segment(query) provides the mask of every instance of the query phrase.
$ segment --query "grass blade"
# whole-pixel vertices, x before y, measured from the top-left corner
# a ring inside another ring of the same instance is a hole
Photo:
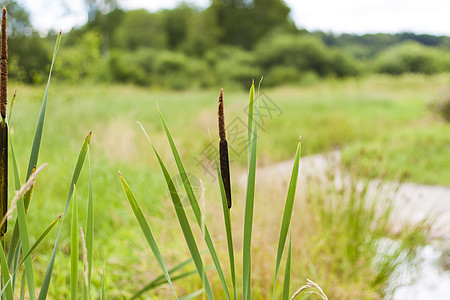
[[[33,142],[28,168],[27,174],[27,178],[29,177],[32,171],[33,167],[37,164],[37,160],[39,155],[40,146],[42,138],[43,126],[45,117],[47,102],[48,93],[52,72],[54,64],[59,47],[61,39],[61,31],[57,38],[55,46],[51,65],[48,78],[46,87],[37,124]],[[26,205],[27,210],[28,209],[29,201]]]
[[[301,137],[298,143],[292,171],[284,210],[280,232],[278,246],[276,262],[274,281],[274,286],[273,295],[272,299],[274,299],[276,283],[280,265],[290,224],[291,219],[292,215],[295,197],[298,178],[300,157],[301,151]]]
[[[198,225],[204,234],[204,238],[208,249],[213,260],[215,267],[220,279],[227,298],[228,300],[232,300],[231,299],[225,277],[216,251],[210,234],[208,229],[204,221],[204,219],[188,177],[186,171],[182,162],[180,156],[170,132],[161,112],[158,107],[159,116],[161,120],[175,160],[178,170],[183,182],[183,185],[187,195],[196,220]],[[141,124],[141,127],[146,135],[148,138],[148,136]]]
[[[77,183],[79,176],[83,166],[88,149],[92,132],[90,132],[84,141],[80,151],[74,171],[71,182],[70,187],[66,201],[65,209],[61,219],[61,223],[55,244],[52,253],[49,264],[46,271],[39,295],[39,300],[43,300],[46,299],[53,269],[54,264],[56,257],[56,253],[58,246],[64,220],[73,192],[74,185]]]
[[[20,263],[15,263],[14,272],[12,273],[13,279],[12,277],[13,283],[13,287],[14,285],[14,278],[19,268],[24,262],[34,251],[48,234],[56,225],[60,220],[62,215],[59,216],[59,217],[52,221],[50,225],[43,231],[34,244],[33,244],[28,253],[25,255]],[[0,297],[4,294],[2,293],[4,292],[0,293]],[[19,254],[17,254],[17,259],[19,256]],[[4,283],[8,285],[9,282]]]
[[[250,160],[250,150],[252,137],[253,113],[254,115],[253,109],[254,111],[254,81],[252,81],[252,85],[251,85],[249,98],[248,115],[248,124],[247,122],[248,130],[248,136],[247,146],[248,159],[248,163]]]
[[[106,296],[105,283],[105,266],[103,270],[102,281],[101,294],[102,296],[101,295],[101,300],[106,300]]]
[[[148,284],[132,297],[130,300],[136,299],[140,297],[143,294],[148,291],[164,284],[168,282],[167,281],[164,276],[164,275],[161,276],[163,277],[158,280],[156,279],[151,282]],[[197,273],[197,272],[198,271],[194,270],[193,271],[189,271],[172,277],[171,280],[173,282],[193,275]]]
[[[93,256],[94,234],[94,210],[92,192],[92,173],[90,157],[90,152],[88,148],[88,155],[89,177],[88,205],[87,219],[86,230],[86,245],[87,251],[88,273],[88,282],[87,293],[89,297],[90,292],[91,280],[92,270]]]
[[[22,274],[21,288],[20,291],[20,299],[23,300],[25,299],[26,281],[25,270]]]
[[[78,282],[78,250],[79,246],[78,231],[78,206],[76,194],[76,187],[74,184],[74,189],[72,205],[72,211],[71,234],[70,252],[71,262],[71,274],[70,278],[71,294],[71,300],[77,300]]]
[[[28,178],[31,174],[33,167],[37,165],[37,163],[42,135],[44,121],[47,102],[48,92],[52,71],[61,40],[61,33],[59,33],[56,41],[52,59],[52,62],[44,95],[43,100],[41,107],[40,113],[36,127],[32,148],[30,156],[27,174],[26,178]],[[10,245],[10,249],[20,249],[16,247],[19,243],[19,237],[18,222],[15,222],[15,227],[11,239]],[[14,173],[15,179],[15,184],[16,190],[20,189],[20,183],[17,168],[17,166],[13,150],[12,143],[10,143],[13,154]],[[13,259],[13,255],[8,255],[8,265],[11,266]],[[27,200],[25,204],[25,211],[27,211],[29,206],[30,200]],[[19,252],[18,250],[16,251],[12,251],[12,253]]]
[[[285,272],[283,288],[282,300],[289,300],[290,283],[291,269],[291,236],[290,234],[289,239],[288,250],[286,262]]]
[[[7,260],[9,270],[10,270],[14,262],[14,268],[16,270],[19,259],[21,245],[18,246],[19,242],[19,228],[16,221],[16,225],[14,227],[13,232],[10,243],[8,255]],[[20,182],[20,178],[13,146],[12,138],[10,135],[9,142],[11,150],[10,151],[12,159],[13,170],[14,176],[14,182],[15,190],[20,190],[21,186]],[[13,278],[13,292],[15,287],[16,275],[14,271]]]
[[[50,232],[56,225],[61,219],[62,215],[61,215],[56,218],[56,219],[52,221],[48,227],[44,230],[35,242],[31,247],[29,251],[24,256],[22,260],[16,269],[14,273],[17,271],[18,267],[20,267],[25,260],[30,256],[39,245],[42,241]]]
[[[159,282],[165,283],[168,280],[165,280],[165,274],[162,274],[156,278],[136,293],[131,297],[131,300],[135,299],[139,297],[144,293],[149,290],[157,286],[156,284]],[[183,268],[189,264],[193,261],[192,257],[182,262],[173,268],[169,270],[168,271],[169,276],[178,270]],[[172,277],[172,282],[174,281]]]
[[[250,127],[249,131],[252,135],[248,141],[249,159],[250,157],[249,163],[246,195],[244,223],[243,259],[243,300],[251,300],[251,243],[252,235],[253,217],[254,203],[255,187],[256,165],[257,135],[258,107],[258,98],[256,101],[256,109],[255,116],[253,120],[253,133]],[[253,110],[249,106],[249,120],[252,120],[253,116],[250,116],[250,114]],[[254,89],[254,85],[253,83],[250,92],[251,96]],[[254,103],[250,97],[250,104]]]
[[[26,217],[24,201],[19,200],[17,203],[17,208],[18,218],[20,237],[22,248],[22,253],[28,253],[31,248],[30,246],[30,242],[28,230],[28,225]],[[25,271],[27,278],[27,282],[29,295],[31,300],[35,300],[35,293],[34,278],[31,258],[29,257],[24,260]]]
[[[231,223],[230,212],[228,205],[227,198],[224,185],[221,176],[219,165],[217,160],[217,156],[216,151],[212,143],[211,136],[210,137],[211,146],[213,150],[213,154],[216,168],[221,195],[222,203],[222,207],[224,215],[224,220],[227,238],[227,242],[229,258],[231,275],[233,288],[233,298],[237,300],[238,294],[237,296],[236,277],[234,251],[234,247],[233,243]]]
[[[152,146],[161,168],[168,187],[174,208],[181,228],[190,252],[199,275],[201,279],[207,295],[209,299],[215,299],[208,279],[206,275],[202,260],[189,223],[183,207],[180,203],[181,203],[179,196],[170,175],[167,170],[158,153],[156,149],[147,135],[147,139],[148,138]],[[205,230],[206,232],[206,225]]]
[[[200,295],[206,290],[203,289],[201,289],[195,292],[185,296],[180,299],[181,300],[189,300],[194,298]]]
[[[10,280],[10,275],[4,250],[3,245],[3,243],[1,243],[0,248],[0,253],[2,282],[5,283],[3,288],[5,289],[6,295],[6,299],[9,300],[13,300],[13,292],[11,284],[9,284]]]
[[[159,264],[177,299],[178,298],[169,275],[161,254],[152,233],[147,221],[136,199],[127,182],[123,177],[119,171],[120,179],[125,193],[128,200],[137,220],[146,239],[155,257]]]

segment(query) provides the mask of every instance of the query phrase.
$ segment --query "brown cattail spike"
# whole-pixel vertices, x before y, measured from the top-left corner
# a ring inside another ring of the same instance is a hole
[[[2,10],[1,31],[1,39],[0,62],[0,113],[4,121],[6,117],[7,95],[7,79],[8,73],[7,60],[8,56],[7,45],[7,35],[6,30],[7,24],[6,9],[4,6]]]
[[[226,139],[225,126],[224,113],[223,94],[223,87],[220,91],[218,107],[218,120],[219,132],[219,136],[221,140],[225,140]]]
[[[231,194],[230,172],[229,167],[229,163],[228,146],[226,138],[225,127],[224,113],[223,94],[223,89],[220,90],[218,109],[218,115],[219,135],[220,139],[219,146],[220,169],[222,180],[224,187],[226,195],[228,208],[230,209],[232,205]]]
[[[1,54],[0,58],[5,60],[8,59],[7,42],[7,35],[6,31],[7,23],[7,17],[6,13],[7,13],[6,7],[3,7],[2,11],[1,30],[1,37],[2,35],[1,42]]]

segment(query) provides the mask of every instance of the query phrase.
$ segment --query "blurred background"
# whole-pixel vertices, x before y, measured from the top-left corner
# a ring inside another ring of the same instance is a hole
[[[10,77],[28,83],[40,83],[45,79],[56,34],[61,29],[64,34],[60,55],[54,78],[77,82],[81,80],[128,83],[139,85],[177,89],[213,87],[219,84],[230,83],[247,87],[250,78],[266,77],[265,85],[296,84],[332,77],[352,77],[372,73],[402,74],[409,73],[435,74],[450,71],[450,24],[445,15],[450,9],[450,5],[445,1],[378,1],[371,3],[349,0],[339,2],[329,1],[236,0],[194,1],[118,1],[114,0],[58,1],[3,1],[9,12]]]

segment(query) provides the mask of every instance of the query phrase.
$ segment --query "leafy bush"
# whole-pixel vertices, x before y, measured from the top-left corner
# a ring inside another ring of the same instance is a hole
[[[108,76],[106,72],[104,72],[105,68],[101,55],[100,49],[101,43],[101,37],[99,32],[95,31],[88,31],[78,39],[78,41],[72,47],[62,50],[60,56],[60,63],[55,66],[56,77],[67,80],[71,82],[76,82],[82,79],[105,80]]]
[[[242,87],[246,87],[252,78],[258,78],[261,74],[261,70],[258,66],[254,55],[249,51],[243,50],[239,48],[230,46],[224,46],[209,52],[205,55],[205,58],[208,63],[214,71],[218,83],[225,84],[235,83]]]
[[[376,72],[393,74],[412,73],[434,74],[441,72],[450,71],[450,56],[446,51],[421,45],[415,42],[406,42],[399,45],[389,48],[378,55],[376,59],[374,67]]]
[[[109,61],[109,66],[113,81],[131,83],[144,86],[162,87],[176,90],[181,89],[210,86],[214,83],[214,75],[212,77],[205,61],[190,57],[180,52],[164,51],[143,48],[135,52],[119,51],[112,51]]]
[[[331,76],[336,76],[341,77],[354,75],[358,74],[356,65],[351,57],[343,53],[336,49],[328,49],[325,45],[319,38],[312,36],[288,34],[276,35],[267,38],[257,45],[254,55],[258,58],[258,62],[265,71],[269,73],[273,72],[280,79],[274,79],[274,82],[283,82],[283,77],[289,77],[294,79],[292,68],[296,68],[299,73],[308,72],[313,72],[322,77]],[[290,68],[289,74],[283,75],[280,71],[281,66]],[[270,70],[276,68],[274,72]]]

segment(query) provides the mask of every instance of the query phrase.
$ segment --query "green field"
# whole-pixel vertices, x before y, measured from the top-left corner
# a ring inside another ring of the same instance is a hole
[[[48,162],[48,166],[38,178],[30,208],[30,233],[35,239],[46,226],[64,210],[64,203],[77,153],[85,136],[92,130],[91,151],[95,208],[95,259],[93,284],[99,290],[103,265],[106,265],[108,295],[112,298],[128,297],[161,272],[149,251],[123,193],[118,174],[119,169],[130,182],[148,217],[169,267],[188,257],[171,209],[162,176],[150,146],[135,121],[141,121],[174,174],[175,169],[157,112],[156,101],[164,115],[178,146],[187,169],[205,182],[208,220],[215,219],[214,208],[218,203],[216,186],[195,159],[203,159],[204,150],[209,144],[208,127],[216,143],[216,114],[219,89],[178,91],[153,90],[125,85],[99,85],[89,84],[75,85],[53,82],[50,91],[39,164]],[[429,111],[426,104],[434,97],[439,86],[450,83],[449,74],[435,76],[405,75],[400,77],[378,76],[357,79],[327,80],[304,87],[289,86],[266,90],[263,83],[261,98],[269,106],[261,109],[258,161],[261,166],[293,158],[298,137],[302,135],[302,156],[341,149],[346,167],[365,177],[400,178],[419,183],[450,185],[450,126]],[[10,94],[17,89],[17,97],[11,122],[12,138],[22,180],[24,175],[44,88],[10,83]],[[69,265],[70,222],[66,221],[49,294],[55,299],[69,296]],[[229,90],[224,86],[226,116],[228,124],[239,124],[240,120],[246,121],[247,91]],[[339,276],[332,275],[324,285],[338,298],[350,291],[364,297],[371,297],[378,287],[367,287],[363,281],[347,282],[339,282]],[[262,251],[255,254],[256,266],[255,299],[265,298],[270,290],[272,263],[264,260],[266,252]],[[228,129],[231,152],[232,181],[246,165],[246,151],[240,153],[240,135],[246,140],[246,133],[237,135],[235,141],[230,141],[232,129]],[[40,247],[34,258],[35,267],[44,274],[56,233],[54,231]],[[87,167],[79,182],[80,220],[85,220],[87,192]],[[308,268],[298,272],[292,286],[300,285],[309,274],[325,274],[307,263],[297,263]],[[200,286],[200,282],[187,282],[176,284],[182,290],[193,291],[192,285]],[[266,222],[258,221],[261,226],[278,228],[277,219],[272,217]],[[226,244],[216,227],[218,245]],[[256,234],[257,244],[264,240],[263,232]],[[169,290],[163,288],[158,295],[164,297]],[[240,216],[234,215],[236,219],[235,228],[239,228]],[[276,248],[269,238],[267,248]],[[320,264],[325,266],[330,262],[320,258]],[[237,204],[236,212],[240,212],[243,205]],[[270,274],[269,279],[262,276],[266,271]],[[236,187],[238,198],[243,192]],[[36,276],[38,287],[42,277]],[[221,284],[216,278],[212,284]],[[278,198],[284,199],[284,191]],[[366,290],[367,294],[357,293]]]

